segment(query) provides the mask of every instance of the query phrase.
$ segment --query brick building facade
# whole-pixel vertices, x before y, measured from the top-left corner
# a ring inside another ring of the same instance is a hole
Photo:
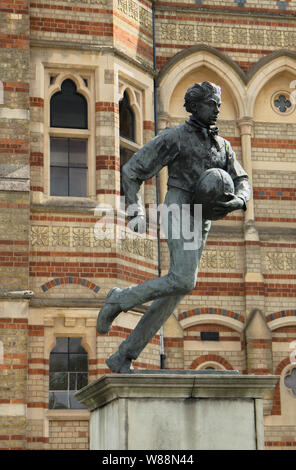
[[[129,333],[145,310],[145,305],[120,315],[106,336],[96,334],[97,313],[109,289],[115,285],[123,287],[155,277],[158,273],[158,248],[153,224],[149,238],[129,234],[123,239],[113,238],[106,228],[105,236],[97,239],[94,229],[99,218],[95,209],[98,204],[110,204],[116,213],[115,226],[125,230],[118,207],[121,162],[154,136],[154,131],[184,122],[183,96],[188,86],[197,81],[209,80],[221,85],[223,102],[219,122],[220,134],[229,140],[250,177],[253,193],[246,212],[236,212],[213,225],[203,257],[197,287],[183,301],[164,327],[165,367],[175,369],[236,369],[245,374],[276,374],[281,376],[274,395],[265,398],[265,449],[290,449],[296,447],[296,374],[294,353],[296,336],[296,245],[295,232],[296,114],[293,93],[296,87],[296,0],[188,0],[184,1],[114,0],[3,0],[0,5],[2,31],[0,47],[0,169],[0,449],[88,449],[88,410],[77,408],[72,393],[83,383],[87,371],[89,383],[109,371],[104,361]],[[160,368],[160,333],[148,345],[134,364],[134,368]],[[126,96],[134,132],[128,137],[119,132],[120,103]],[[54,104],[55,97],[74,100],[84,117],[83,123],[72,122],[66,106]],[[154,178],[143,185],[143,196],[146,204],[156,202],[156,183]],[[168,255],[165,240],[160,241],[161,272],[168,270]],[[162,202],[166,186],[166,170],[159,174],[159,194]],[[83,368],[83,359],[87,353],[87,369]],[[155,92],[157,123],[154,113]],[[68,194],[60,194],[66,185]]]

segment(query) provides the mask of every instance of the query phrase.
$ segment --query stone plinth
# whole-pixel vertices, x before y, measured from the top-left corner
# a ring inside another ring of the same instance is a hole
[[[250,376],[228,373],[184,373],[158,373],[141,373],[106,375],[77,392],[76,398],[91,410],[90,426],[91,450],[221,450],[228,449],[249,450],[264,449],[263,425],[263,408],[262,403],[265,393],[274,387],[279,377],[273,376]]]

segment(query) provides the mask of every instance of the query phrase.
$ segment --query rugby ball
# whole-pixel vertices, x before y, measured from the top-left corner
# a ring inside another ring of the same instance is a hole
[[[204,219],[215,220],[222,218],[216,214],[212,210],[215,205],[216,201],[227,202],[231,197],[227,196],[227,192],[234,194],[235,189],[233,181],[230,175],[225,170],[218,168],[212,168],[203,172],[198,181],[195,189],[194,200],[194,204],[202,204],[202,216]]]

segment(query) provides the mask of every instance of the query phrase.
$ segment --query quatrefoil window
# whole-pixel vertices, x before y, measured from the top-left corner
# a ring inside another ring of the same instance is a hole
[[[284,382],[285,386],[290,389],[295,397],[296,397],[296,368],[292,369],[290,374],[285,377]]]
[[[285,115],[291,114],[294,111],[295,107],[294,103],[292,101],[289,93],[285,91],[279,91],[275,93],[274,93],[272,97],[271,102],[273,108],[278,114]]]
[[[281,94],[274,102],[275,107],[277,107],[278,108],[280,112],[285,113],[291,106],[291,101]]]

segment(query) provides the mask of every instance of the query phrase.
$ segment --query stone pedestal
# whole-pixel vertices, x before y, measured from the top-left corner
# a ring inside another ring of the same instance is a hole
[[[199,373],[195,371],[177,373],[169,372],[145,373],[106,375],[77,392],[76,398],[87,406],[91,412],[90,424],[91,450],[241,450],[249,450],[264,449],[263,411],[262,401],[265,393],[274,387],[279,377],[273,376],[249,376],[232,373]]]

